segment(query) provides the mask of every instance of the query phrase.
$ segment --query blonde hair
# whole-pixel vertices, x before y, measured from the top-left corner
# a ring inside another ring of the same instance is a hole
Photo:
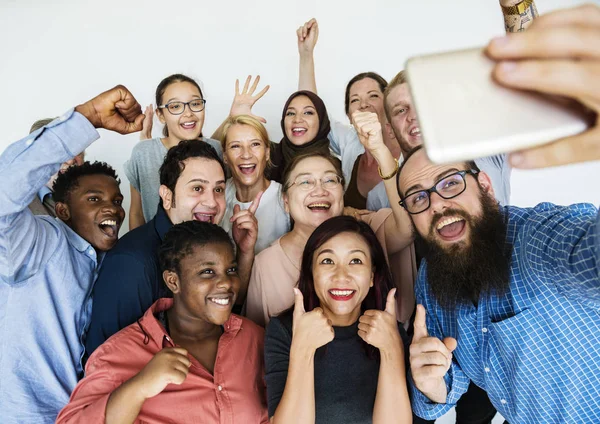
[[[406,74],[404,70],[402,70],[391,80],[384,91],[384,108],[387,119],[391,122],[391,112],[387,104],[387,99],[390,92],[396,87],[407,82]]]
[[[266,150],[270,152],[271,143],[269,139],[268,133],[264,125],[260,121],[253,117],[248,115],[240,115],[236,116],[231,116],[226,119],[221,128],[220,134],[216,137],[220,138],[223,154],[225,155],[226,150],[227,136],[230,129],[236,125],[244,125],[249,126],[255,130],[258,134],[260,139],[265,146]],[[270,154],[267,159],[266,170],[270,169],[272,163],[271,163]]]
[[[51,118],[41,119],[33,123],[30,129],[30,134],[47,125],[57,118],[56,116],[55,118]]]

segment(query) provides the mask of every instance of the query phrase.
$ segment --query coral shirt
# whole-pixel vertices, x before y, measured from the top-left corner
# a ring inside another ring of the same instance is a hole
[[[170,384],[158,395],[145,401],[135,423],[217,423],[221,424],[246,423],[268,423],[263,360],[264,330],[245,318],[232,314],[223,327],[224,331],[220,339],[213,374],[207,371],[196,359],[189,355],[192,364],[185,380],[181,385]],[[130,325],[111,337],[92,354],[86,366],[86,376],[74,389],[69,404],[58,414],[57,423],[104,423],[106,407],[110,394],[122,384],[137,374],[162,348],[176,346],[154,315],[172,307],[173,299],[158,299],[137,323]]]

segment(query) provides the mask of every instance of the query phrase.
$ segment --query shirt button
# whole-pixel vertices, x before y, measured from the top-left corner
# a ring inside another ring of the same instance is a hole
[[[489,372],[488,373],[490,372],[490,368],[488,367],[486,367],[484,368],[485,372]]]
[[[220,391],[222,391],[222,387],[220,384],[218,387],[219,392]]]
[[[91,256],[92,255],[94,254],[94,250],[91,246],[88,250],[88,252]]]
[[[501,403],[504,404],[508,403],[507,402],[505,399],[501,399]]]
[[[29,146],[33,143],[34,139],[32,138],[31,138],[26,141],[26,145]]]
[[[489,332],[488,331],[488,329],[484,327],[483,329],[482,327],[482,332],[485,333]]]

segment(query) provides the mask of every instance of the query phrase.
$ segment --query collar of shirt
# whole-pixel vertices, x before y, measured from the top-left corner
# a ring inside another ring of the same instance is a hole
[[[154,223],[156,231],[161,241],[163,240],[166,233],[173,225],[168,216],[162,205],[159,204],[156,214],[154,218]]]
[[[155,315],[161,312],[166,311],[172,307],[174,302],[172,298],[162,298],[157,300],[138,322],[140,328],[144,334],[151,341],[162,347],[170,347],[175,346],[175,344]],[[224,334],[228,334],[231,337],[235,337],[242,327],[242,319],[232,313],[223,326]]]
[[[56,220],[63,229],[64,234],[67,237],[68,243],[78,251],[85,254],[97,263],[97,267],[99,267],[104,257],[104,253],[97,254],[97,253],[93,246],[74,231],[65,223],[59,218],[55,218]]]
[[[53,193],[51,189],[48,186],[44,185],[38,192],[38,197],[42,203],[43,203],[45,196]]]

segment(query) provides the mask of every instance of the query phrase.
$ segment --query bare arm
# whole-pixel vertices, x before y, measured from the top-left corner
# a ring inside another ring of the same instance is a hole
[[[135,377],[124,383],[110,395],[106,408],[106,415],[105,424],[129,424],[134,423],[139,414],[146,399],[140,390],[139,383],[137,383]]]
[[[533,21],[538,15],[537,9],[533,0],[500,0],[500,5],[502,6],[504,15],[505,27],[507,33],[521,32],[528,28],[532,23]]]
[[[411,406],[408,394],[404,361],[404,351],[399,340],[396,348],[389,351],[385,351],[380,350],[381,360],[379,372],[377,391],[375,401],[373,415],[373,424],[402,423],[408,423],[412,422]]]
[[[308,90],[317,93],[314,62],[314,48],[318,39],[318,22],[314,18],[302,25],[297,31],[297,37],[299,56],[299,75],[298,90]]]
[[[376,160],[378,164],[381,175],[385,177],[390,176],[392,177],[383,180],[386,191],[393,214],[393,220],[388,219],[385,223],[386,244],[388,248],[388,253],[393,254],[403,249],[411,243],[413,239],[412,229],[409,216],[399,203],[400,200],[396,185],[395,173],[397,172],[398,164],[388,148],[383,141],[381,125],[376,114],[371,112],[355,112],[352,116],[354,126],[357,130],[360,141]]]
[[[129,229],[130,231],[146,223],[143,213],[142,206],[142,201],[140,193],[130,184],[131,201],[129,213]]]
[[[315,417],[314,368],[314,350],[309,348],[307,349],[292,343],[290,354],[290,360],[287,378],[285,388],[279,404],[272,419],[272,423],[315,423]]]

